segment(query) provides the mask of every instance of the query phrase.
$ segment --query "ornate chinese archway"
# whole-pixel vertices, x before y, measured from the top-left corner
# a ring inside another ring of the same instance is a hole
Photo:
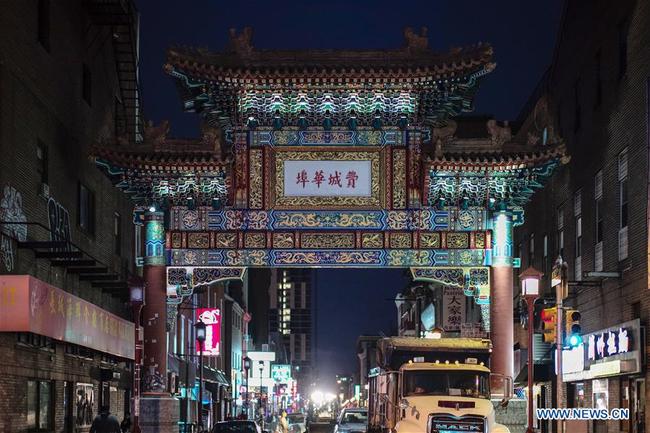
[[[510,127],[488,120],[483,133],[462,131],[464,123],[449,118],[470,110],[479,79],[493,69],[491,46],[481,45],[437,55],[428,49],[426,37],[406,32],[406,48],[389,51],[340,52],[322,51],[259,51],[252,48],[249,31],[233,36],[229,50],[214,53],[184,48],[170,49],[165,71],[176,80],[186,110],[200,113],[204,120],[201,140],[167,139],[167,125],[148,126],[145,143],[135,150],[104,146],[95,152],[97,164],[140,206],[146,237],[144,264],[148,299],[156,298],[147,308],[161,318],[198,285],[242,277],[247,267],[410,267],[414,279],[458,287],[482,306],[482,316],[494,345],[492,371],[512,377],[513,305],[512,227],[523,222],[523,205],[565,158],[564,145],[553,136],[541,145],[513,139]],[[160,374],[167,367],[162,345],[151,342],[145,346],[151,374]],[[151,321],[144,332],[164,336],[165,320]]]

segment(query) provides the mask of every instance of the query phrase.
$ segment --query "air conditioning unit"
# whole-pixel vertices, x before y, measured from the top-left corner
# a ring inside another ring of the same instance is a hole
[[[39,189],[38,194],[45,199],[49,199],[50,195],[49,186],[47,183],[41,183]]]

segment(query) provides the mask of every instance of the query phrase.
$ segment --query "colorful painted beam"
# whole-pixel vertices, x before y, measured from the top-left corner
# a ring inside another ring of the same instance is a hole
[[[168,251],[168,266],[218,266],[265,267],[317,267],[321,266],[334,267],[401,267],[444,266],[485,266],[487,254],[485,250],[416,250],[410,249],[342,250],[277,250],[259,249],[255,250],[187,249],[174,249]]]

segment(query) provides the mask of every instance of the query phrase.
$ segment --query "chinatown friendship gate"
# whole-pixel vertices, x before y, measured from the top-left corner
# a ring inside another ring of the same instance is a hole
[[[565,147],[552,132],[551,122],[543,126],[543,139],[514,143],[509,126],[491,120],[469,139],[452,117],[471,111],[474,96],[483,77],[494,69],[491,45],[481,44],[437,54],[429,49],[425,29],[419,34],[407,28],[403,48],[392,50],[345,51],[341,50],[269,51],[254,49],[250,27],[239,33],[231,29],[228,49],[219,52],[177,47],[168,50],[164,71],[175,80],[185,111],[201,114],[202,136],[194,141],[167,138],[168,124],[146,127],[142,144],[97,147],[95,163],[136,203],[135,223],[144,225],[144,275],[147,301],[143,311],[144,335],[142,425],[165,423],[161,414],[175,410],[165,389],[167,361],[166,332],[175,320],[177,305],[196,287],[230,279],[241,279],[248,267],[409,267],[414,279],[460,288],[480,306],[483,325],[493,342],[492,371],[505,376],[513,375],[513,227],[523,223],[523,206],[565,160]],[[145,411],[158,419],[147,421]]]

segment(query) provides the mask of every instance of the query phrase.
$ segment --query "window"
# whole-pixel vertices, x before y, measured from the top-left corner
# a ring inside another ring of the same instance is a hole
[[[625,75],[627,69],[628,55],[628,41],[627,43],[629,23],[626,21],[621,22],[618,26],[618,50],[619,48],[618,67],[619,79]]]
[[[38,0],[37,23],[37,37],[38,41],[43,48],[48,52],[50,52],[50,0]]]
[[[548,236],[546,233],[543,238],[543,252],[542,271],[545,275],[546,274],[548,269]]]
[[[597,107],[601,105],[602,99],[602,85],[601,62],[601,50],[598,50],[595,57],[595,68],[594,72],[595,78],[595,101],[594,106]]]
[[[595,179],[595,184],[594,188],[595,194],[595,240],[597,244],[603,241],[603,233],[604,225],[603,210],[602,187],[602,170],[596,174]]]
[[[575,108],[574,117],[574,132],[578,132],[580,128],[581,124],[581,114],[580,97],[579,93],[580,89],[580,79],[578,78],[574,85],[574,110]]]
[[[94,233],[94,220],[95,212],[94,193],[87,187],[83,184],[79,182],[78,195],[78,224],[81,229],[87,233],[92,234]]]
[[[534,234],[531,234],[529,238],[528,262],[529,266],[533,266],[534,264],[535,241],[535,237]]]
[[[582,255],[582,227],[581,204],[581,191],[577,191],[574,196],[574,205],[575,227],[575,257],[577,261]]]
[[[48,381],[27,380],[27,429],[40,431],[45,430],[51,430],[53,426],[52,419],[53,421],[52,412],[53,404],[52,400],[53,394],[52,383]]]
[[[632,316],[632,320],[641,318],[641,303],[637,301],[631,304]]]
[[[574,264],[575,280],[580,281],[582,277],[582,226],[581,203],[581,190],[578,190],[574,195],[574,207],[575,229],[575,244],[574,257],[575,261]]]
[[[50,351],[55,351],[55,344],[53,340],[49,337],[43,336],[38,334],[28,333],[17,333],[17,341],[23,345],[29,346]]]
[[[114,243],[114,253],[119,256],[121,256],[122,237],[121,222],[121,215],[117,212],[115,212],[114,215],[113,227]]]
[[[92,104],[92,77],[91,72],[89,68],[86,64],[82,64],[82,97],[90,107]]]
[[[594,260],[594,270],[598,272],[603,271],[603,249],[604,227],[604,212],[603,205],[602,182],[602,170],[596,174],[594,183],[595,209],[595,231],[594,235],[595,239]]]
[[[41,184],[48,184],[49,166],[48,146],[39,139],[37,142],[36,154],[37,158],[37,172],[39,173],[40,177]]]
[[[628,227],[628,184],[627,177],[619,182],[620,202],[620,229]]]
[[[619,231],[618,235],[619,257],[619,261],[626,259],[628,255],[628,219],[629,215],[628,204],[628,160],[627,149],[619,154],[618,161],[619,196]]]
[[[557,252],[559,256],[564,257],[564,213],[561,207],[557,212],[557,228],[558,226],[557,235],[556,246]]]

